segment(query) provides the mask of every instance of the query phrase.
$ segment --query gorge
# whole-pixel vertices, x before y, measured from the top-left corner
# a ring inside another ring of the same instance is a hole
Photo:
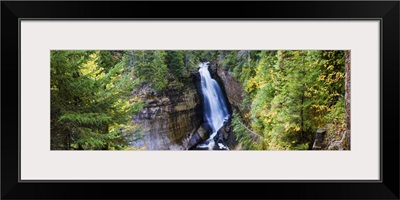
[[[222,128],[230,129],[228,122],[231,116],[227,102],[227,97],[217,81],[213,79],[209,69],[209,62],[204,62],[199,64],[199,71],[190,77],[193,81],[187,81],[184,90],[180,93],[171,89],[168,94],[160,95],[151,95],[148,88],[144,87],[137,90],[134,94],[147,103],[146,107],[133,117],[132,122],[141,126],[142,139],[131,143],[134,146],[151,150],[229,150],[229,146],[234,147],[235,141],[227,142],[229,136],[227,131],[217,132]]]
[[[51,150],[58,150],[350,150],[350,51],[334,50],[111,50],[78,50],[53,50],[51,54]]]

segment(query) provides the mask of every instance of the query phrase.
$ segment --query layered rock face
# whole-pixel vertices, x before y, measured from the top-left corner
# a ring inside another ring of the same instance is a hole
[[[228,72],[224,70],[222,66],[216,66],[216,72],[220,80],[222,81],[229,103],[233,106],[237,108],[240,107],[243,101],[244,95],[243,97],[244,92],[243,89],[242,84],[235,80]]]
[[[143,101],[147,103],[147,106],[139,113],[134,116],[131,123],[140,125],[142,138],[131,145],[137,148],[143,148],[149,150],[183,150],[187,148],[187,143],[188,139],[197,129],[201,125],[203,115],[201,106],[199,89],[196,85],[198,81],[195,76],[192,82],[188,80],[188,84],[185,85],[183,89],[169,89],[165,90],[164,94],[156,94],[149,89],[149,87],[143,87],[136,92],[136,95]]]
[[[205,124],[202,125],[203,121],[202,99],[200,85],[200,76],[194,73],[182,90],[174,89],[166,89],[163,94],[156,94],[149,86],[144,86],[136,90],[134,94],[148,105],[132,118],[132,123],[140,125],[142,139],[132,143],[132,146],[149,150],[186,150],[195,148],[197,144],[202,142],[209,138],[210,134],[209,125]],[[213,75],[221,85],[226,94],[229,104],[236,108],[240,106],[243,100],[241,84],[219,66],[214,66]],[[238,149],[235,134],[231,131],[230,122],[222,127],[215,138],[227,145],[231,149]]]

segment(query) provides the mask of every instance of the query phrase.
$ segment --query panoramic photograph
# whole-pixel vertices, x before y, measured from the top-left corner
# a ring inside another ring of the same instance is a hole
[[[351,150],[350,139],[351,55],[349,50],[50,50],[50,89],[51,99],[50,146],[51,150],[119,150],[137,151],[232,150],[240,151],[255,150],[276,151],[311,150],[339,151],[344,150]]]

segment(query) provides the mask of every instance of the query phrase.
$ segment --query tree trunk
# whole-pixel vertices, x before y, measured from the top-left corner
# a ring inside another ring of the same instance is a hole
[[[351,108],[350,104],[351,100],[351,64],[351,51],[346,49],[345,54],[345,100],[345,104],[346,116],[345,114],[346,120],[346,143],[345,148],[348,150],[350,150],[350,137],[351,129],[350,131],[351,125],[351,120],[350,122],[351,116]]]
[[[303,139],[304,123],[304,115],[303,111],[304,103],[304,90],[303,90],[301,98],[301,105],[300,110],[301,108],[300,114],[301,120],[301,124],[300,137],[302,141]],[[304,89],[304,85],[303,83],[303,87]]]

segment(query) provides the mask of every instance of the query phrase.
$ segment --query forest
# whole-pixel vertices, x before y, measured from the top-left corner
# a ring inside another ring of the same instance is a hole
[[[51,150],[203,150],[206,145],[208,150],[350,150],[350,51],[342,50],[50,50],[51,130]],[[214,98],[226,108],[218,126],[214,125],[216,112],[213,106]]]

